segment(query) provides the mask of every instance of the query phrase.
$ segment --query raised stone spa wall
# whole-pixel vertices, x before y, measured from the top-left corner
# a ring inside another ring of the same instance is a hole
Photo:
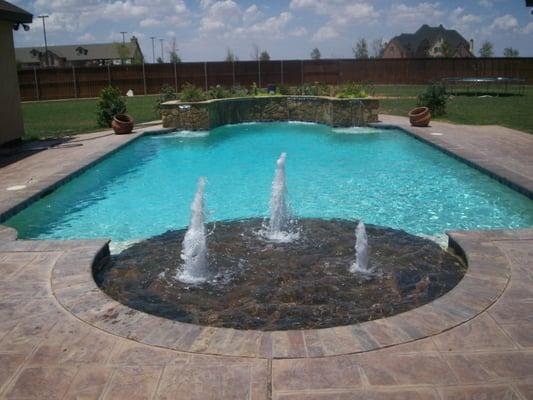
[[[162,113],[163,127],[190,130],[208,130],[224,125],[246,122],[296,121],[315,122],[337,127],[361,126],[378,121],[379,101],[375,99],[341,99],[325,97],[305,96],[271,96],[267,97],[249,97],[212,100],[201,102],[183,103],[179,101],[171,101],[162,104]]]

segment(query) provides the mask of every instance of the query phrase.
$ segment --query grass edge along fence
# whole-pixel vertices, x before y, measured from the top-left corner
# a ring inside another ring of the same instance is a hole
[[[316,82],[324,84],[336,85],[348,82],[370,82],[374,84],[425,84],[445,78],[462,77],[504,77],[524,79],[526,84],[533,84],[533,58],[423,58],[419,59],[371,59],[367,60],[345,59],[252,61],[218,62],[202,62],[105,66],[21,69],[18,73],[21,97],[22,101],[31,101],[97,97],[102,89],[110,85],[118,88],[123,95],[130,89],[136,94],[158,94],[163,84],[171,85],[178,91],[187,82],[206,90],[210,87],[218,85],[227,86],[250,86],[255,82],[258,87],[265,87],[270,84],[283,84],[293,86]]]

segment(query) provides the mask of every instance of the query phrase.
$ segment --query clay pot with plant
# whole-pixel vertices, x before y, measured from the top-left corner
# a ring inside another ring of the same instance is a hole
[[[408,115],[410,120],[411,125],[417,127],[427,127],[431,119],[431,115],[430,111],[428,107],[418,107],[411,110]]]
[[[132,132],[134,124],[134,120],[130,115],[126,114],[116,114],[113,118],[111,125],[116,135],[117,134],[128,134]]]

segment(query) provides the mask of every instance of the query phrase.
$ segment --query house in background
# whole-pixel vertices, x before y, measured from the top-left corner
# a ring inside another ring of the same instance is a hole
[[[44,47],[33,47],[19,48],[15,49],[17,62],[20,68],[39,67],[44,67],[48,66],[53,67],[88,66],[131,64],[143,61],[143,54],[137,39],[134,35],[129,41],[123,44],[119,43],[92,44],[70,45],[48,46],[48,61],[47,59]]]
[[[441,25],[437,27],[431,27],[427,25],[423,25],[415,33],[407,34],[402,34],[391,39],[385,49],[383,58],[412,58],[435,57],[458,57],[469,58],[474,57],[473,50],[473,43],[469,42],[455,30],[447,30]]]
[[[24,136],[24,130],[16,62],[15,55],[13,37],[13,29],[17,30],[23,28],[26,32],[29,28],[28,24],[32,22],[34,16],[26,11],[3,0],[0,0],[0,107],[0,145],[19,140]]]

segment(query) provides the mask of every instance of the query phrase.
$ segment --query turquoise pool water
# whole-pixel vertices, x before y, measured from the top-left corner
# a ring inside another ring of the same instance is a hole
[[[185,132],[142,137],[8,220],[6,224],[17,229],[22,239],[62,239],[107,237],[120,244],[145,238],[173,229],[185,227],[189,221],[189,209],[199,176],[207,176],[206,203],[209,211],[208,220],[240,219],[267,215],[270,191],[276,160],[281,152],[287,152],[287,182],[292,208],[296,216],[309,217],[361,219],[369,223],[399,228],[415,234],[438,235],[450,229],[520,228],[533,226],[533,201],[481,173],[400,131],[363,128],[335,129],[321,125],[293,123],[270,123],[227,126],[198,134]]]

